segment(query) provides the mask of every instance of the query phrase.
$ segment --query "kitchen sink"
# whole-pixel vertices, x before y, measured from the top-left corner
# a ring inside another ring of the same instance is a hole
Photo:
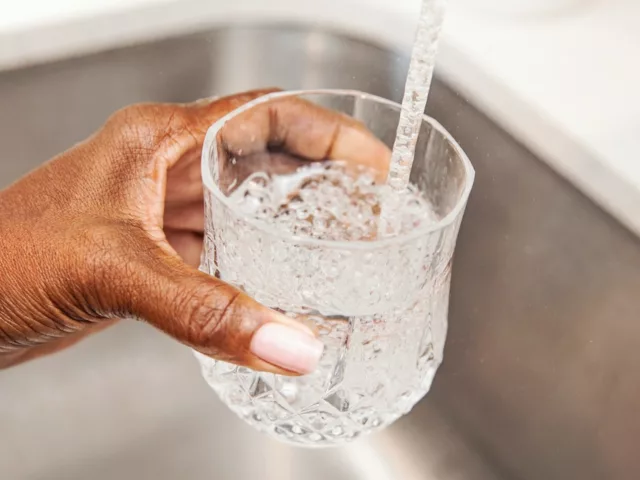
[[[430,394],[407,416],[388,429],[341,448],[311,451],[287,446],[251,430],[225,408],[206,385],[189,350],[143,324],[127,320],[65,352],[0,372],[0,478],[8,480],[206,479],[337,480],[640,479],[640,416],[633,414],[640,404],[640,376],[632,373],[640,362],[640,241],[444,83],[436,81],[428,110],[462,143],[478,173],[463,226],[454,265],[449,334],[444,361]],[[401,98],[408,62],[406,55],[335,32],[288,25],[246,26],[228,27],[0,74],[0,188],[91,133],[116,109],[136,101],[185,101],[262,86],[356,88],[396,100]]]

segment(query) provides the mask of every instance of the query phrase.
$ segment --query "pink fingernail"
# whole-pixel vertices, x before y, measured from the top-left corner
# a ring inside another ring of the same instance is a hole
[[[265,361],[281,368],[303,374],[310,373],[315,370],[322,354],[324,347],[323,343],[303,330],[290,327],[282,324],[271,322],[260,327],[253,337],[250,346],[251,352]]]

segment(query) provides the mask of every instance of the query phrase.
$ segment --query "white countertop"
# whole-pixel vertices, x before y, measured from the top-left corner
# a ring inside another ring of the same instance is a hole
[[[482,12],[471,0],[452,0],[441,48],[438,67],[441,74],[524,143],[591,197],[640,235],[640,75],[640,3],[636,0],[585,0],[584,5],[571,14],[537,19],[517,18]],[[420,0],[248,0],[21,0],[0,0],[0,70],[32,64],[183,32],[194,28],[239,21],[296,21],[337,28],[397,47],[408,49],[413,38]]]

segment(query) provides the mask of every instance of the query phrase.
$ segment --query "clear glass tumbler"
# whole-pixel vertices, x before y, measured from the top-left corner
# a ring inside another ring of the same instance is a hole
[[[229,159],[220,138],[220,130],[237,116],[267,102],[294,96],[356,118],[388,146],[393,146],[401,106],[388,100],[357,91],[321,90],[275,93],[246,104],[215,123],[207,134],[202,157],[202,172],[205,191],[205,247],[201,269],[245,291],[261,303],[316,327],[326,348],[317,371],[297,378],[257,372],[196,354],[205,379],[229,408],[251,425],[282,440],[308,446],[322,446],[342,443],[389,425],[407,412],[428,392],[442,359],[446,333],[452,256],[466,203],[473,183],[474,170],[464,152],[447,131],[431,117],[424,116],[410,181],[432,205],[438,220],[396,237],[348,242],[295,237],[246,216],[229,198],[230,186],[242,181],[247,168],[260,171],[266,164],[258,162],[242,166],[242,158]]]

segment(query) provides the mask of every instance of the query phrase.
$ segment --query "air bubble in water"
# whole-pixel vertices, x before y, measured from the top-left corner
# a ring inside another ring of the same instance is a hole
[[[381,203],[391,207],[394,213],[388,221],[382,233],[386,238],[406,233],[421,225],[432,223],[438,220],[431,205],[417,189],[410,185],[407,189],[399,191],[384,185],[377,185],[367,171],[353,178],[340,162],[332,162],[322,167],[304,167],[291,175],[270,177],[263,173],[254,173],[232,194],[232,198],[241,208],[243,212],[264,221],[286,233],[299,236],[326,240],[345,241],[375,240],[380,234],[378,228]]]

